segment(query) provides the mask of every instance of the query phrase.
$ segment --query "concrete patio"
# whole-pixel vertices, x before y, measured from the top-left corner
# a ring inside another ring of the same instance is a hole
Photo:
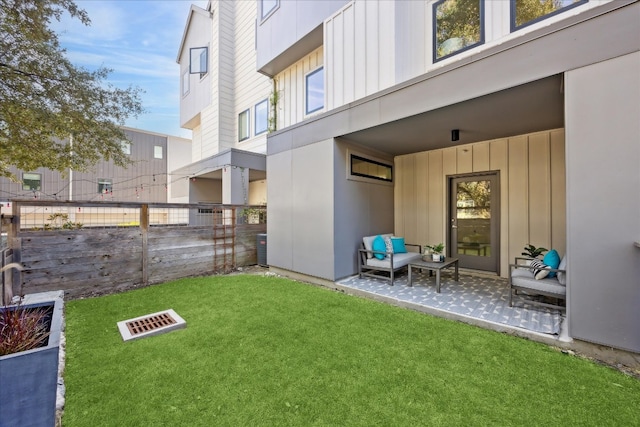
[[[565,324],[565,315],[561,311],[534,306],[526,303],[527,296],[514,296],[514,306],[509,308],[507,280],[499,277],[461,270],[458,282],[454,281],[453,269],[443,271],[441,279],[441,292],[436,294],[435,275],[429,276],[428,272],[414,274],[413,286],[408,286],[408,276],[406,271],[400,273],[394,281],[394,285],[390,286],[388,280],[367,277],[360,280],[357,275],[340,280],[335,285],[336,289],[347,293],[366,297],[422,312],[528,338],[550,344],[571,341],[567,334]]]

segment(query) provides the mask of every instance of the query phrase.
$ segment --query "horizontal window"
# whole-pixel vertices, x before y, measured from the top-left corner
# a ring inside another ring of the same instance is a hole
[[[588,2],[588,0],[511,0],[511,31],[513,31],[542,20],[572,8]]]
[[[369,159],[354,154],[350,154],[350,174],[354,176],[389,182],[393,182],[393,165]]]
[[[484,43],[484,0],[441,0],[433,4],[433,61],[436,62]]]

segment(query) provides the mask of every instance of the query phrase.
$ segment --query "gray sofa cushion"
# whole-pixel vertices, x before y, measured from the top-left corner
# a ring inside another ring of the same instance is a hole
[[[403,267],[407,265],[413,261],[421,258],[421,254],[414,252],[409,252],[405,253],[393,253],[393,268],[395,269]],[[380,260],[375,258],[367,259],[367,266],[377,267],[382,268],[391,268],[391,259],[387,258]]]
[[[376,235],[372,235],[374,236],[369,236],[363,237],[363,241],[365,248],[368,252],[372,250],[372,246],[373,240],[378,236]],[[382,234],[380,235],[384,238],[385,236],[390,237],[394,234],[390,233],[388,234]],[[369,252],[367,254],[367,258],[369,259],[373,258],[373,254]]]
[[[521,287],[561,296],[566,296],[566,287],[558,282],[557,278],[536,279],[534,275],[530,270],[523,268],[515,268],[512,273],[512,284],[517,287]]]

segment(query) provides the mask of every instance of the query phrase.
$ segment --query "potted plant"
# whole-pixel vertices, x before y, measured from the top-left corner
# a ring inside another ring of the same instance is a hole
[[[540,257],[540,255],[541,255],[548,251],[549,250],[543,247],[535,247],[534,245],[528,244],[524,247],[524,252],[521,253],[521,255],[531,259],[536,259]]]
[[[17,303],[0,305],[0,385],[0,403],[2,407],[0,414],[0,425],[5,426],[48,425],[55,426],[60,344],[63,327],[63,290],[29,295],[19,298]]]
[[[426,245],[425,248],[425,255],[427,258],[430,253],[431,255],[431,259],[434,261],[441,261],[442,255],[444,248],[444,243],[439,243],[435,245]]]

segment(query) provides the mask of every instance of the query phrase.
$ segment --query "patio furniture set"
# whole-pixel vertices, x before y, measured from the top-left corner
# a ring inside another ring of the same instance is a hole
[[[428,270],[431,277],[436,272],[435,286],[438,294],[441,290],[441,272],[446,269],[453,269],[453,277],[456,283],[459,279],[459,258],[447,257],[439,262],[424,258],[420,252],[421,245],[405,243],[404,238],[390,233],[363,237],[358,253],[358,278],[365,276],[389,280],[392,287],[395,278],[399,271],[406,268],[408,273],[408,285],[413,287],[413,280],[416,270]],[[526,303],[565,311],[566,291],[566,254],[561,260],[556,251],[550,251],[543,260],[534,260],[526,258],[517,257],[514,263],[509,265],[509,306],[513,305],[513,297],[517,295],[524,296]]]

